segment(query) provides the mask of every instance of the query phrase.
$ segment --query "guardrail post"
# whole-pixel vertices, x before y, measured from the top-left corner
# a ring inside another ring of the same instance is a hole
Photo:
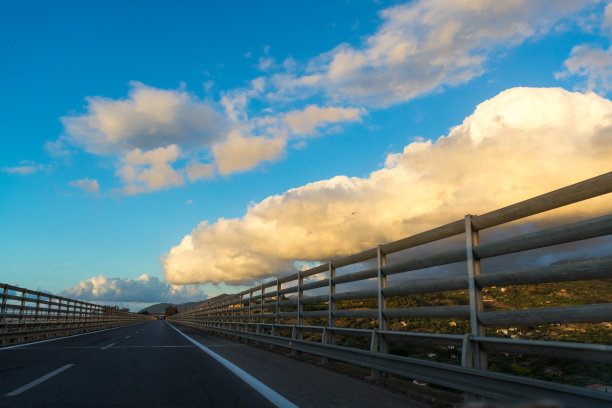
[[[240,299],[240,320],[239,318],[240,324],[240,330],[242,330],[243,326],[243,322],[244,316],[243,318],[244,301],[243,296],[244,298],[244,293],[242,292],[241,291],[239,295]]]
[[[6,309],[6,304],[8,292],[8,285],[5,284],[3,288],[2,299],[2,301],[0,307],[0,333],[2,333],[6,331],[8,331],[8,323],[5,319]],[[2,337],[0,340],[0,345],[4,345],[5,340]]]
[[[379,350],[380,344],[379,342],[381,338],[379,334],[378,335],[378,331],[376,328],[372,330],[370,347],[370,351],[374,352],[378,352]],[[381,373],[377,370],[372,370],[372,375],[376,377],[378,373]]]
[[[260,307],[260,321],[263,325],[264,321],[264,296],[265,290],[263,282],[261,285],[261,290],[260,297],[261,295],[260,302],[261,300]]]
[[[299,330],[296,325],[293,325],[291,335],[291,339],[294,340],[298,338],[298,332]],[[296,352],[293,348],[292,350],[291,348],[290,355],[294,355],[297,354],[297,350]],[[292,345],[292,342],[290,342],[289,345]]]
[[[249,289],[249,316],[248,320],[247,331],[250,331],[251,325],[251,324],[253,321],[252,316],[253,290],[251,289]]]
[[[19,318],[19,322],[23,324],[23,332],[25,333],[26,324],[26,320],[24,314],[25,310],[24,309],[26,300],[26,296],[27,292],[25,288],[22,291],[22,296],[20,306]],[[23,338],[20,337],[20,341],[18,342],[21,342],[21,340],[25,341],[25,334]]]
[[[377,332],[387,330],[387,319],[383,313],[387,306],[387,301],[383,293],[383,291],[387,284],[387,278],[382,269],[386,266],[386,256],[382,251],[381,245],[377,245],[377,264],[378,294],[378,330],[374,330],[372,335],[371,350],[372,351],[384,353],[388,353],[388,344],[383,334]],[[372,370],[372,377],[385,376],[385,373],[377,370]]]
[[[478,231],[474,230],[472,223],[472,215],[466,215],[465,220],[465,231],[467,258],[468,285],[469,289],[470,323],[472,336],[486,336],[486,328],[480,324],[478,317],[479,313],[483,311],[482,293],[476,282],[475,277],[480,274],[480,262],[475,256],[473,248],[479,245],[479,236]],[[487,370],[487,356],[485,351],[479,346],[478,342],[471,341],[472,368]]]
[[[280,304],[279,306],[280,298],[281,284],[279,279],[277,277],[276,290],[276,301],[275,320],[276,324],[280,324]]]
[[[298,270],[297,289],[298,289],[297,294],[297,311],[298,339],[302,340],[302,316],[303,306],[302,302],[303,292],[302,287],[303,289],[303,280],[302,271]]]
[[[330,259],[329,264],[328,290],[329,288],[328,295],[329,295],[328,302],[328,326],[332,328],[335,327],[335,318],[334,314],[335,310],[335,302],[334,297],[336,290],[334,279],[336,274],[336,270],[332,263]],[[334,344],[334,333],[332,332],[329,338],[328,344]]]
[[[336,272],[331,260],[330,260],[328,264],[328,327],[333,329],[330,329],[324,328],[322,335],[322,343],[332,345],[335,341],[333,327],[335,327],[335,319],[334,315],[335,307],[335,303],[334,296],[336,291],[335,289],[335,285],[333,281],[335,277]],[[331,360],[327,357],[322,357],[322,363],[324,364],[329,362]]]

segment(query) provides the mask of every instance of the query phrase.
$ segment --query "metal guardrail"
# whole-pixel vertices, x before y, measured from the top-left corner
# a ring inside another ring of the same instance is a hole
[[[104,306],[62,297],[5,284],[0,284],[0,347],[24,343],[56,337],[66,336],[131,324],[140,321],[152,318],[122,310],[116,307]]]
[[[394,373],[497,399],[520,400],[525,398],[554,397],[571,406],[584,407],[611,406],[612,394],[577,387],[487,371],[487,352],[522,353],[608,363],[612,363],[612,346],[606,345],[487,337],[487,326],[590,322],[612,322],[612,303],[495,311],[486,311],[483,302],[483,288],[491,287],[612,278],[612,259],[601,259],[567,264],[481,274],[481,260],[612,234],[612,214],[485,243],[478,243],[480,231],[612,192],[612,172],[582,182],[478,216],[468,215],[463,219],[434,229],[349,256],[335,259],[305,271],[301,271],[223,298],[205,302],[197,308],[168,317],[173,321],[193,327],[241,337],[360,365],[384,372]],[[413,341],[437,345],[452,345],[461,350],[462,367],[389,354],[389,343]],[[471,330],[463,334],[419,333],[389,329],[389,320],[398,318],[407,319],[457,318],[469,320]],[[403,308],[389,308],[386,298],[467,289],[470,303],[464,305]],[[460,262],[466,265],[466,276],[412,281],[387,285],[387,276]],[[406,258],[387,265],[387,255],[460,235],[465,237],[465,247],[422,257]],[[333,344],[336,335],[370,337],[370,351]],[[377,299],[377,308],[340,310],[335,307],[338,300]],[[337,327],[336,319],[368,318],[378,323],[373,330]],[[369,280],[377,280],[377,289],[336,292],[339,284]],[[377,266],[336,276],[336,269],[375,259]],[[304,333],[321,333],[321,342],[304,340]],[[327,294],[306,296],[305,292],[328,287]],[[327,320],[327,325],[308,325],[305,319]],[[325,310],[304,310],[304,305],[316,305]],[[304,279],[316,275],[322,278],[306,283]]]

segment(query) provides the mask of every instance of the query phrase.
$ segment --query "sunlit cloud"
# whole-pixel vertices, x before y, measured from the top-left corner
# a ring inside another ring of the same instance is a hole
[[[384,167],[364,178],[341,176],[308,184],[265,199],[250,206],[242,218],[220,219],[213,223],[203,222],[171,249],[163,261],[165,279],[172,283],[220,282],[239,284],[288,272],[293,269],[295,260],[314,262],[352,253],[432,228],[461,218],[466,214],[483,213],[609,171],[612,158],[612,102],[593,93],[570,92],[557,88],[514,88],[505,91],[477,106],[474,112],[446,135],[434,141],[420,141],[409,144],[402,152],[388,155]],[[598,208],[587,207],[587,212]]]
[[[315,105],[311,105],[302,110],[293,110],[284,115],[282,119],[291,129],[293,134],[308,135],[313,134],[317,128],[330,124],[344,122],[360,122],[365,112],[364,109],[331,107],[323,108]]]
[[[73,187],[79,188],[93,193],[98,194],[100,190],[99,182],[95,179],[84,178],[84,179],[75,180],[70,182],[69,185]]]
[[[225,142],[214,145],[212,149],[215,159],[216,166],[221,174],[228,174],[233,172],[249,170],[263,161],[269,161],[278,159],[284,150],[286,142],[283,138],[267,138],[260,136],[244,136],[238,131],[231,133]]]
[[[181,185],[185,182],[182,174],[174,170],[170,164],[176,161],[180,155],[180,148],[175,145],[170,145],[166,147],[161,147],[144,152],[139,149],[135,149],[127,153],[123,158],[123,165],[117,172],[127,184],[123,191],[127,194],[135,194],[147,191],[152,191],[172,186]]]
[[[126,152],[137,148],[147,150],[171,144],[176,144],[182,147],[191,147],[207,146],[221,139],[227,124],[226,119],[209,104],[182,90],[166,90],[150,87],[138,82],[131,82],[128,98],[118,100],[101,97],[87,98],[87,113],[80,115],[61,117],[65,129],[66,137],[73,143],[92,153],[105,154]]]
[[[380,16],[383,22],[375,33],[365,38],[360,46],[341,44],[311,60],[301,75],[280,73],[273,76],[272,81],[277,87],[273,97],[292,99],[323,92],[331,99],[356,104],[381,107],[397,104],[440,89],[464,83],[484,73],[490,57],[503,50],[520,44],[528,38],[545,34],[551,30],[558,21],[572,15],[593,1],[588,0],[502,1],[472,1],[420,0],[382,10]]]
[[[161,281],[156,277],[145,274],[136,279],[109,278],[102,275],[81,281],[73,287],[66,288],[61,295],[85,301],[106,302],[138,302],[145,303],[168,302],[178,303],[192,301],[203,300],[207,297],[197,285],[172,285]]]
[[[11,167],[9,166],[4,166],[0,169],[3,173],[12,174],[24,175],[33,174],[38,172],[44,169],[43,165],[31,161],[25,160],[26,161],[21,161],[19,165]]]
[[[612,90],[612,47],[605,49],[595,46],[585,44],[576,46],[572,50],[570,56],[564,63],[566,70],[555,74],[556,79],[563,79],[571,76],[584,79],[584,83],[578,87],[588,91],[595,91],[599,93],[604,94]]]

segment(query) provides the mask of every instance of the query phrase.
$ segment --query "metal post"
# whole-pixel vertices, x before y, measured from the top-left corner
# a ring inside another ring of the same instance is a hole
[[[244,298],[244,293],[242,292],[241,291],[239,295],[240,297],[240,328],[242,331],[243,323],[243,317],[244,301],[243,296]]]
[[[249,291],[249,317],[248,321],[247,330],[250,331],[250,325],[252,322],[252,299],[253,291],[251,288]]]
[[[480,261],[475,257],[473,248],[479,245],[479,233],[472,228],[472,215],[466,215],[465,220],[465,231],[467,258],[467,265],[469,292],[471,336],[486,336],[486,328],[479,323],[478,316],[483,310],[482,292],[477,286],[475,278],[480,274]],[[471,346],[472,356],[472,368],[487,370],[487,356],[485,351],[481,348],[477,342],[472,342]]]
[[[329,270],[328,283],[328,296],[329,294],[328,303],[328,326],[333,328],[335,325],[335,318],[334,314],[335,310],[335,303],[334,296],[336,292],[336,286],[334,282],[334,279],[336,275],[336,270],[332,263],[330,259],[328,266]],[[332,330],[328,338],[328,344],[334,344],[334,333]]]
[[[335,305],[334,297],[335,293],[335,284],[332,282],[335,277],[335,269],[332,264],[331,259],[328,263],[328,328],[335,327],[335,319],[334,315]],[[322,335],[322,344],[334,344],[334,331],[324,327]],[[327,357],[322,357],[322,363],[325,364],[331,360]]]
[[[261,285],[261,296],[260,301],[261,299],[260,308],[260,322],[263,323],[264,323],[264,316],[263,318],[264,312],[264,296],[265,290],[263,282]]]
[[[280,324],[280,304],[279,306],[280,299],[281,283],[279,279],[277,277],[276,290],[276,313],[275,318],[276,324]]]
[[[36,307],[35,314],[34,318],[35,324],[38,324],[39,314],[40,301],[41,295],[39,291],[37,294]],[[38,327],[37,328],[38,330]]]
[[[239,297],[237,294],[233,296],[232,316],[232,322],[235,330],[238,327],[236,323],[236,322],[238,319],[237,313],[238,315],[237,306]]]
[[[381,245],[377,245],[377,273],[378,317],[378,328],[373,330],[371,342],[371,351],[384,353],[388,353],[388,344],[383,334],[377,333],[380,331],[387,330],[387,319],[383,312],[387,307],[387,302],[382,290],[386,287],[387,281],[386,275],[383,273],[383,269],[386,264],[386,256],[382,251]],[[372,369],[370,374],[374,377],[384,377],[387,373],[377,370]]]
[[[384,314],[384,311],[387,307],[387,301],[383,293],[384,288],[386,287],[387,281],[386,275],[383,273],[383,269],[386,265],[386,255],[383,253],[380,244],[377,247],[377,257],[378,279],[378,331],[387,330],[387,320]],[[379,346],[378,351],[385,353],[388,353],[388,345],[383,336],[379,337]]]
[[[297,289],[298,289],[297,294],[297,315],[298,335],[298,339],[302,340],[302,327],[301,329],[302,321],[302,312],[303,310],[302,299],[303,291],[302,293],[303,281],[302,272],[298,270]]]

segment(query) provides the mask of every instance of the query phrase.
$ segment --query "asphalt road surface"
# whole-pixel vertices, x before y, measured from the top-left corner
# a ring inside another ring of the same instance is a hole
[[[134,325],[51,341],[0,350],[0,407],[225,407],[388,406],[424,407],[424,405],[350,377],[257,348],[208,336],[182,326],[175,328],[166,321],[150,321]]]

